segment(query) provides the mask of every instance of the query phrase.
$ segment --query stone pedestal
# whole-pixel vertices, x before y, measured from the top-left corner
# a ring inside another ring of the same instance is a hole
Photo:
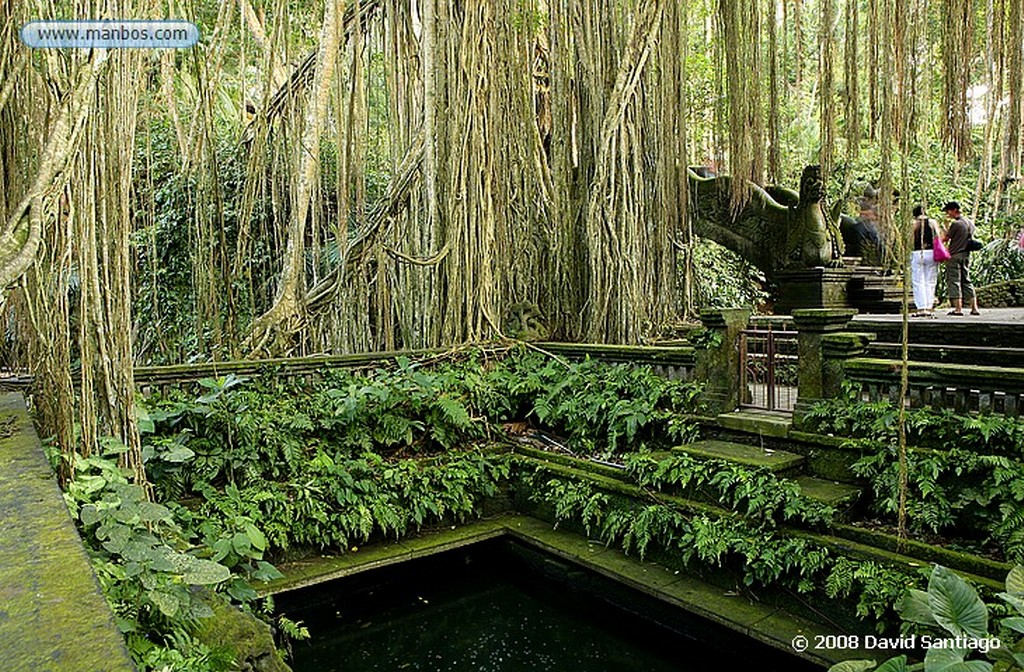
[[[851,307],[848,296],[848,286],[855,272],[849,268],[832,268],[816,267],[780,272],[775,276],[779,284],[780,298],[774,307],[776,314],[787,314],[796,309],[842,309]]]
[[[870,340],[869,335],[844,333],[857,311],[852,309],[798,309],[793,311],[794,328],[798,331],[798,395],[793,414],[794,426],[799,428],[806,413],[816,401],[836,396],[841,389],[842,373],[842,360],[861,353]]]
[[[739,333],[749,325],[750,309],[714,309],[702,311],[700,317],[705,331],[699,342],[695,343],[696,353],[695,379],[706,382],[704,398],[708,413],[714,415],[731,411],[738,407],[740,398],[739,381]]]

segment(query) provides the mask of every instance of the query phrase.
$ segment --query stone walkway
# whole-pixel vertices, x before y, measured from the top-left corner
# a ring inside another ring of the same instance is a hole
[[[18,393],[0,394],[0,659],[4,672],[128,672],[135,669],[97,580],[25,407],[24,398]]]
[[[973,316],[968,314],[969,308],[964,310],[965,316],[947,316],[948,308],[939,309],[935,313],[935,318],[910,318],[912,323],[941,321],[945,322],[995,324],[1020,324],[1024,329],[1024,308],[1000,308],[986,309],[982,306],[981,315]],[[865,314],[854,317],[854,321],[897,322],[902,321],[902,315],[896,314]],[[1021,338],[1024,340],[1024,333]]]

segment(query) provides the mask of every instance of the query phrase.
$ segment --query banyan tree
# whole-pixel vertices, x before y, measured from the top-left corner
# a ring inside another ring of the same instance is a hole
[[[570,0],[228,0],[80,0],[57,4],[43,1],[0,4],[0,206],[4,215],[0,260],[4,311],[17,317],[7,359],[31,370],[48,406],[39,409],[46,430],[66,452],[88,453],[102,434],[125,442],[128,465],[137,464],[132,363],[432,347],[521,335],[615,343],[648,342],[694,311],[696,237],[688,217],[687,168],[696,165],[734,177],[732,203],[741,208],[752,184],[794,184],[806,164],[821,164],[829,205],[844,206],[862,181],[870,181],[887,202],[895,190],[933,203],[955,192],[969,194],[980,221],[1017,207],[1024,138],[1024,13],[1021,0],[627,0],[611,3]],[[204,39],[188,51],[29,50],[16,37],[21,24],[42,16],[177,17],[199,24]],[[883,226],[892,226],[893,208],[882,206]]]

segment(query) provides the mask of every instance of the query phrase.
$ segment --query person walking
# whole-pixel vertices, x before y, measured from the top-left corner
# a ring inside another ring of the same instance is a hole
[[[910,260],[913,295],[916,311],[911,317],[934,317],[934,307],[938,265],[934,259],[933,242],[938,233],[936,221],[926,215],[922,206],[918,205],[913,209],[913,246]]]
[[[951,306],[950,315],[963,315],[963,300],[971,301],[971,315],[980,314],[976,295],[969,275],[969,244],[973,237],[975,226],[971,221],[962,215],[959,202],[951,201],[944,206],[943,211],[951,222],[944,237],[950,258],[946,265],[947,292]]]

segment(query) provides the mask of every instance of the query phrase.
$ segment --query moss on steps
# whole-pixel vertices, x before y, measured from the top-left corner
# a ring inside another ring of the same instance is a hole
[[[5,672],[75,671],[80,672],[121,672],[135,669],[103,595],[54,476],[46,460],[20,394],[0,394],[0,416],[7,431],[0,441],[0,652]]]
[[[688,454],[699,459],[713,459],[729,461],[753,468],[767,468],[777,475],[794,473],[802,467],[805,461],[803,456],[785,451],[759,448],[754,446],[727,441],[708,439],[677,447],[674,451]]]

